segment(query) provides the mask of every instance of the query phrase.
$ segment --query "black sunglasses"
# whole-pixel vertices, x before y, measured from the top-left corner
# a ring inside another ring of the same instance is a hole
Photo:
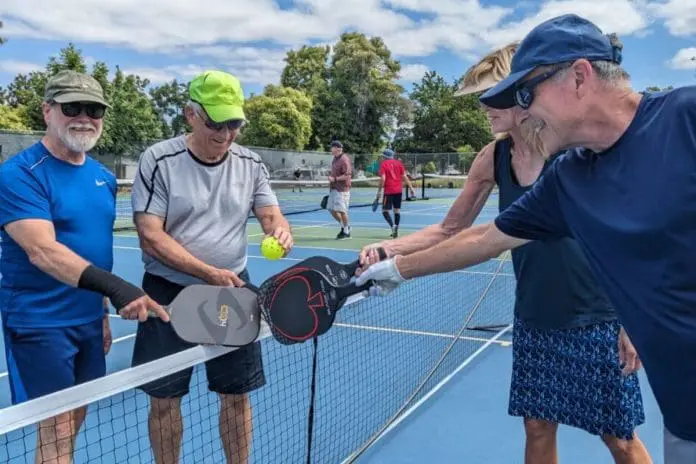
[[[534,99],[534,89],[543,82],[547,80],[566,67],[562,67],[546,72],[519,84],[515,87],[514,98],[516,105],[526,110],[530,107]]]
[[[98,103],[69,102],[71,103],[61,103],[60,105],[62,113],[67,117],[78,117],[84,110],[88,117],[92,119],[102,119],[104,116],[106,111],[106,107]]]
[[[197,113],[204,122],[206,127],[212,130],[217,132],[221,131],[226,127],[230,131],[238,130],[243,126],[245,121],[242,119],[234,119],[221,122],[215,122],[210,119],[207,115],[197,111]]]

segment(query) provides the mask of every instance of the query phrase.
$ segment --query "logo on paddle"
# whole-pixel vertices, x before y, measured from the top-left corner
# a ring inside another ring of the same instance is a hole
[[[218,315],[218,325],[222,327],[226,327],[229,313],[229,306],[226,304],[221,304],[219,308]]]

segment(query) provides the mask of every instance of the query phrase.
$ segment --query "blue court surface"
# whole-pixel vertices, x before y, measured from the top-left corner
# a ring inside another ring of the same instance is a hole
[[[491,330],[462,330],[462,326],[509,325],[515,284],[510,262],[502,257],[462,271],[408,282],[388,298],[369,298],[341,309],[336,325],[319,341],[316,418],[312,463],[340,463],[378,431],[414,392],[448,347],[452,349],[434,374],[404,408],[405,413],[356,461],[363,463],[523,463],[524,435],[520,419],[506,415],[511,359],[510,333]],[[269,338],[262,341],[267,386],[251,394],[255,421],[252,462],[304,462],[312,343],[284,346]],[[342,262],[354,261],[361,246],[388,238],[389,231],[380,213],[363,207],[350,212],[354,238],[336,242],[337,226],[325,211],[289,216],[295,231],[296,247],[288,258],[273,262],[261,257],[258,243],[261,235],[255,221],[250,221],[249,270],[253,282],[258,283],[304,258],[320,254]],[[148,399],[139,390],[129,389],[90,404],[88,418],[77,440],[75,462],[153,462],[147,431]],[[217,397],[207,392],[204,370],[198,366],[182,409],[185,423],[182,462],[224,462],[217,429]],[[559,432],[560,463],[613,463],[601,440],[582,431],[563,426]],[[130,367],[136,324],[114,316],[110,318],[114,344],[107,358],[107,375],[126,372]],[[114,254],[116,273],[138,285],[144,272],[137,237],[126,233],[116,235]],[[637,430],[657,464],[662,462],[662,419],[645,376],[641,374],[647,422]],[[449,202],[433,200],[403,204],[401,235],[439,221],[449,208]],[[36,437],[31,426],[0,436],[0,462],[32,462]],[[0,409],[11,405],[4,356],[0,363]],[[488,222],[497,214],[493,199],[476,222]]]

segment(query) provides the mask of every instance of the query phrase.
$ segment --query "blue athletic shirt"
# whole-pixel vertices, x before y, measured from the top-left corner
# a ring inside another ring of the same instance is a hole
[[[88,156],[82,165],[73,165],[52,156],[40,141],[0,165],[0,276],[0,310],[4,324],[10,327],[67,327],[91,322],[103,316],[102,296],[97,293],[72,287],[55,279],[32,264],[24,250],[8,235],[3,227],[8,223],[24,219],[45,219],[53,222],[58,241],[91,263],[111,272],[113,264],[113,228],[115,217],[116,180],[113,174],[99,162]]]
[[[614,306],[621,321],[639,353],[668,430],[679,438],[696,441],[696,87],[690,86],[666,92],[644,95],[631,124],[621,138],[611,147],[600,153],[579,149],[571,150],[551,166],[531,190],[497,217],[494,224],[504,233],[516,237],[535,240],[552,240],[568,236],[573,236],[585,253],[591,266]]]

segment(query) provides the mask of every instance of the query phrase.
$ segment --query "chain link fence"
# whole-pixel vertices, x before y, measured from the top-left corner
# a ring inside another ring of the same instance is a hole
[[[279,180],[295,180],[294,172],[299,170],[301,180],[325,180],[329,175],[332,157],[329,152],[296,151],[259,147],[248,147],[261,156],[272,178]],[[407,153],[396,155],[401,159],[410,175],[417,176],[422,174],[463,175],[467,173],[476,153]],[[134,147],[131,152],[125,155],[97,154],[93,156],[114,172],[119,179],[134,179],[140,154],[147,146],[157,141],[152,142]],[[41,139],[43,132],[17,132],[0,130],[0,163]],[[354,168],[354,177],[359,178],[376,175],[382,156],[373,154],[356,156],[348,154],[354,162],[359,159]]]

